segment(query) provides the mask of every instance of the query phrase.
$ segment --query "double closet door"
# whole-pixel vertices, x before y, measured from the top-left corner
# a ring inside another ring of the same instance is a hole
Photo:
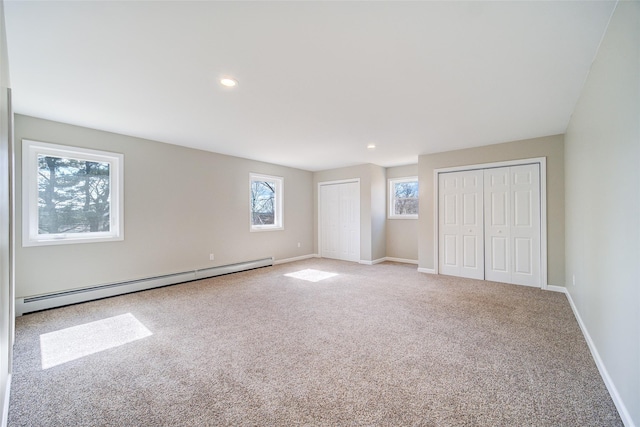
[[[533,286],[541,286],[541,261],[540,164],[525,165],[444,173],[439,173],[439,270],[442,274]]]

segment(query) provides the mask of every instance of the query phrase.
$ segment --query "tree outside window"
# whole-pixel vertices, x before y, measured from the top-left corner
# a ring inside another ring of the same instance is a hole
[[[91,232],[110,232],[110,163],[77,160],[50,156],[39,155],[38,163],[38,234],[84,233]]]
[[[389,218],[417,218],[419,210],[419,187],[417,177],[394,179],[389,180]]]
[[[276,230],[283,228],[282,213],[282,196],[283,178],[264,175],[250,174],[250,203],[251,231]]]

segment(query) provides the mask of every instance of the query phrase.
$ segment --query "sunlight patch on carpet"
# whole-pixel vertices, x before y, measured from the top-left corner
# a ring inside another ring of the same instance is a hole
[[[312,282],[316,282],[332,277],[339,275],[336,273],[332,273],[311,269],[301,270],[296,272],[285,274],[285,276],[296,278]]]
[[[132,342],[152,335],[152,333],[130,313],[112,317],[60,330],[40,335],[41,357],[43,370],[96,353]]]

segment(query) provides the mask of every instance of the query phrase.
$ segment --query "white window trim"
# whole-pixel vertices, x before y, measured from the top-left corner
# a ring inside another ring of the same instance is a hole
[[[283,210],[284,202],[284,178],[282,177],[254,173],[250,173],[249,186],[249,223],[251,232],[271,231],[284,230],[284,214]],[[274,224],[272,225],[252,225],[252,216],[253,215],[250,198],[252,183],[254,181],[276,181],[275,201]]]
[[[397,183],[418,181],[418,176],[410,176],[412,177],[388,178],[388,219],[418,219],[419,214],[407,214],[401,215],[395,214],[394,210],[395,204],[395,196],[394,185]]]
[[[124,193],[124,158],[122,154],[82,148],[59,145],[22,139],[22,247],[51,245],[103,242],[124,240],[124,205],[123,201]],[[49,155],[58,157],[89,161],[93,161],[110,164],[110,232],[68,233],[42,235],[38,233],[38,155]]]

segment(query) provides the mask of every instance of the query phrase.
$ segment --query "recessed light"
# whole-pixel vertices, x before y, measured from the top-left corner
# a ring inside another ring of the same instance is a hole
[[[238,85],[238,81],[230,77],[224,77],[220,79],[220,84],[227,87],[234,87]]]
[[[367,149],[375,149],[376,147],[376,145],[372,143],[371,143],[367,145]]]

